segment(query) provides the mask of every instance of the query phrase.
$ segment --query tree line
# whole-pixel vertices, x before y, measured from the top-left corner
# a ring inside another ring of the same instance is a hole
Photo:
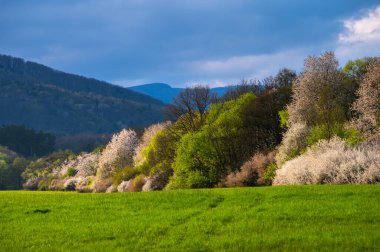
[[[281,69],[277,75],[260,80],[244,80],[221,97],[217,97],[205,86],[188,87],[177,96],[166,110],[167,121],[147,127],[141,135],[130,129],[125,129],[114,135],[108,144],[89,153],[74,154],[69,152],[54,153],[34,161],[24,170],[25,188],[45,190],[75,190],[85,192],[143,191],[169,189],[292,184],[343,183],[380,183],[380,156],[375,154],[380,152],[380,59],[373,57],[350,61],[341,69],[333,52],[327,52],[319,56],[311,56],[306,59],[303,72],[298,74],[288,69]]]

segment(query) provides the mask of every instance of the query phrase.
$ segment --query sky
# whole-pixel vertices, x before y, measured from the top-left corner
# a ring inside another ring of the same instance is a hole
[[[285,67],[301,72],[304,60],[308,55],[319,55],[326,51],[334,51],[342,67],[348,60],[369,56],[380,56],[380,0],[264,0],[85,0],[78,1],[70,0],[2,0],[0,11],[0,54],[11,55],[40,63],[62,71],[103,80],[126,87],[145,83],[160,82],[180,87],[202,84],[213,87],[237,84],[242,79],[260,79],[277,73],[280,69]]]

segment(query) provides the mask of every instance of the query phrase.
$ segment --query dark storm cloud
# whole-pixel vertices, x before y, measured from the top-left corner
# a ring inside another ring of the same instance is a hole
[[[0,29],[2,36],[0,43],[0,53],[10,54],[32,60],[66,71],[127,85],[143,82],[161,81],[176,85],[183,85],[200,81],[208,82],[212,85],[229,83],[244,77],[250,78],[259,77],[276,72],[281,67],[300,68],[304,57],[312,53],[319,53],[323,50],[335,49],[339,33],[344,29],[343,21],[374,8],[377,1],[287,1],[249,1],[237,0],[233,1],[169,0],[158,1],[138,0],[125,1],[117,0],[102,1],[98,0],[76,1],[40,1],[2,1],[0,12]]]

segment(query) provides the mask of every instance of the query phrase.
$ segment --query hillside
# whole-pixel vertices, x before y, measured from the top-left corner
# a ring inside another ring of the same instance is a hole
[[[145,84],[136,86],[128,87],[128,89],[148,95],[165,103],[171,103],[174,97],[178,95],[185,88],[174,88],[167,84],[163,83],[152,83],[148,84]],[[223,95],[226,91],[228,91],[230,87],[217,87],[210,89],[214,92],[219,96]]]
[[[162,113],[163,103],[149,96],[124,88],[101,81],[72,74],[64,73],[42,65],[9,56],[0,55],[0,124],[24,124],[29,127],[54,133],[61,134],[92,133],[110,133],[125,127],[142,127],[162,120]]]
[[[0,246],[3,251],[59,251],[248,251],[374,251],[379,249],[380,233],[380,207],[378,199],[380,185],[325,185],[323,186],[282,186],[276,187],[184,190],[137,193],[103,194],[82,194],[66,192],[0,192],[0,218],[1,222],[0,237]]]

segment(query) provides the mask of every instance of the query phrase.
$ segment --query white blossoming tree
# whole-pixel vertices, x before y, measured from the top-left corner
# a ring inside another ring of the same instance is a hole
[[[371,138],[376,138],[380,141],[380,57],[370,62],[367,68],[367,72],[364,76],[357,93],[358,97],[357,101],[353,105],[353,109],[359,113],[359,118],[353,122],[356,128],[363,133],[366,137]]]
[[[110,177],[112,172],[125,167],[133,164],[133,158],[134,152],[138,142],[136,132],[130,129],[123,129],[120,133],[114,134],[109,144],[107,145],[99,159],[99,177],[104,178]]]

